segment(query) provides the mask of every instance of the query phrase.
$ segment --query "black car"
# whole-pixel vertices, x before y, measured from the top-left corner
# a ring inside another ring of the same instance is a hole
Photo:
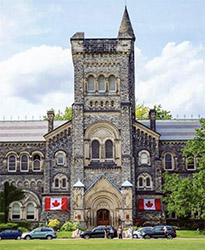
[[[105,226],[98,226],[94,228],[90,231],[86,231],[81,233],[80,237],[85,239],[94,238],[104,238],[105,234]],[[108,232],[108,239],[113,239],[111,238],[117,237],[117,231],[114,227],[110,226],[107,226]],[[113,229],[113,233],[110,233],[111,228]]]
[[[142,233],[143,238],[145,239],[156,238],[164,238],[171,239],[176,237],[176,231],[172,226],[168,225],[161,225],[157,226],[153,227],[153,228],[150,232],[146,232]],[[167,233],[164,232],[164,227],[168,228],[167,229]]]
[[[18,229],[7,229],[3,231],[0,233],[0,240],[5,239],[15,239],[19,240],[21,239],[22,231],[21,231]]]

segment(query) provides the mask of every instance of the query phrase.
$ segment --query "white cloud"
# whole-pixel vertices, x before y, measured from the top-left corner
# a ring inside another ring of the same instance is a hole
[[[205,100],[204,96],[205,90],[205,58],[200,56],[204,49],[202,46],[195,46],[189,42],[185,41],[177,45],[174,43],[168,43],[162,51],[161,55],[149,61],[146,61],[143,66],[141,65],[140,69],[136,68],[136,75],[137,81],[136,96],[141,103],[144,102],[144,104],[151,107],[155,104],[162,104],[163,108],[170,110],[175,117],[178,115],[181,117],[185,116],[190,118],[192,114],[196,117],[200,114],[205,117]]]
[[[45,114],[48,109],[52,107],[55,109],[59,109],[63,110],[66,106],[70,106],[73,101],[73,69],[70,49],[63,50],[61,47],[52,47],[43,45],[39,47],[34,47],[26,51],[17,54],[7,60],[0,63],[0,85],[2,90],[0,95],[1,105],[1,109],[0,120],[2,116],[10,114],[8,118],[13,115],[13,119],[17,119],[17,116],[37,116]]]

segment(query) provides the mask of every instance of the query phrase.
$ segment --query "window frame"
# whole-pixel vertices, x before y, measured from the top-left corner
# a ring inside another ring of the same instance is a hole
[[[174,157],[172,153],[171,152],[167,152],[165,153],[163,159],[164,157],[163,161],[164,159],[164,170],[167,171],[173,171],[175,167]],[[171,169],[167,169],[166,166],[166,156],[169,155],[171,156],[171,164],[172,168]]]
[[[11,207],[11,219],[14,220],[20,220],[21,218],[21,206],[18,202],[14,202]],[[19,214],[14,214],[13,208],[15,208],[13,207],[17,205],[19,208]],[[16,217],[16,218],[12,215],[17,215],[20,217]]]
[[[23,172],[29,172],[29,156],[26,154],[22,154],[20,158],[20,171]],[[22,159],[25,155],[27,158],[27,170],[23,170],[22,167]]]
[[[35,153],[34,155],[33,153],[32,160],[32,168],[33,172],[41,172],[41,166],[42,158],[40,154],[39,153]],[[34,168],[34,164],[36,161],[40,161],[39,162],[40,167],[39,170],[35,170]],[[40,158],[40,159],[41,160],[37,159],[34,160],[34,158],[37,154]]]
[[[95,77],[93,75],[89,75],[87,79],[87,92],[90,93],[94,93],[96,91],[95,84]],[[89,80],[92,76],[93,80],[93,89],[91,89],[93,90],[89,89]]]
[[[195,171],[196,169],[196,158],[194,156],[190,156],[186,158],[186,170],[189,171]],[[188,166],[189,162],[188,164],[188,161],[191,157],[193,160],[193,164],[194,168],[193,169],[189,169]]]
[[[7,159],[8,163],[7,168],[8,168],[8,172],[17,172],[17,156],[14,154],[10,154]],[[14,157],[15,161],[15,169],[14,170],[10,170],[10,159],[9,161],[10,157]]]
[[[29,202],[26,206],[26,220],[32,221],[35,220],[35,205],[33,203]],[[33,218],[28,218],[28,210],[27,210],[29,205],[32,205],[33,207]]]
[[[105,160],[109,160],[107,161],[112,160],[114,159],[114,144],[112,140],[108,139],[105,141],[105,159]],[[110,142],[112,143],[112,157],[110,158],[107,157],[107,152],[108,154],[107,150],[107,146],[106,145],[109,141]]]
[[[91,157],[92,161],[99,161],[100,159],[100,142],[98,140],[94,139],[91,143]],[[93,143],[96,142],[98,143],[98,158],[93,158]]]
[[[151,162],[150,155],[149,151],[145,150],[141,150],[140,152],[139,150],[138,157],[138,162],[139,166],[151,166]],[[142,163],[142,155],[143,155],[146,154],[147,158],[147,163]]]
[[[112,93],[116,93],[117,91],[117,81],[116,76],[112,74],[112,76],[111,74],[108,78],[108,91]],[[111,83],[110,78],[113,77],[114,77],[115,81],[115,90],[111,90],[110,87],[110,81]]]
[[[99,75],[97,80],[98,86],[98,92],[101,93],[105,93],[106,91],[106,80],[105,76],[101,74],[102,75]],[[103,91],[102,88],[100,91],[100,83],[101,83],[99,79],[102,78],[104,79],[104,87]]]

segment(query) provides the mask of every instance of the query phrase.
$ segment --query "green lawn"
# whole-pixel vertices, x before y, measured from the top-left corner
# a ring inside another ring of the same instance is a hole
[[[188,239],[185,240],[181,239],[176,239],[170,240],[162,239],[156,240],[158,239],[148,240],[117,240],[119,239],[110,240],[100,239],[84,240],[52,240],[51,241],[45,240],[33,240],[29,241],[23,240],[19,241],[9,240],[2,240],[0,243],[0,250],[13,250],[14,247],[17,250],[65,250],[69,249],[74,250],[137,250],[174,250],[172,249],[181,250],[200,250],[204,249],[205,244],[205,240],[201,239],[192,240]]]
[[[205,231],[204,231],[201,233],[199,233],[195,230],[177,230],[177,238],[205,238]],[[57,232],[57,237],[60,238],[71,238],[72,236],[72,232],[60,231],[62,232]]]

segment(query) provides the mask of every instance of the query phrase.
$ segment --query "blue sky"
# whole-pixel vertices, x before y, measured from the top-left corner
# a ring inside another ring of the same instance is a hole
[[[84,31],[86,37],[116,37],[124,10],[125,0],[119,0],[32,0],[0,0],[0,85],[5,91],[0,94],[0,120],[4,119],[14,119],[34,116],[37,119],[44,114],[49,108],[53,107],[57,110],[71,105],[73,101],[73,70],[70,52],[70,38],[76,31]],[[205,99],[203,94],[205,91],[205,0],[127,0],[128,10],[136,37],[136,96],[139,102],[151,107],[155,104],[161,103],[163,107],[171,111],[175,118],[178,114],[180,117],[205,116]]]

